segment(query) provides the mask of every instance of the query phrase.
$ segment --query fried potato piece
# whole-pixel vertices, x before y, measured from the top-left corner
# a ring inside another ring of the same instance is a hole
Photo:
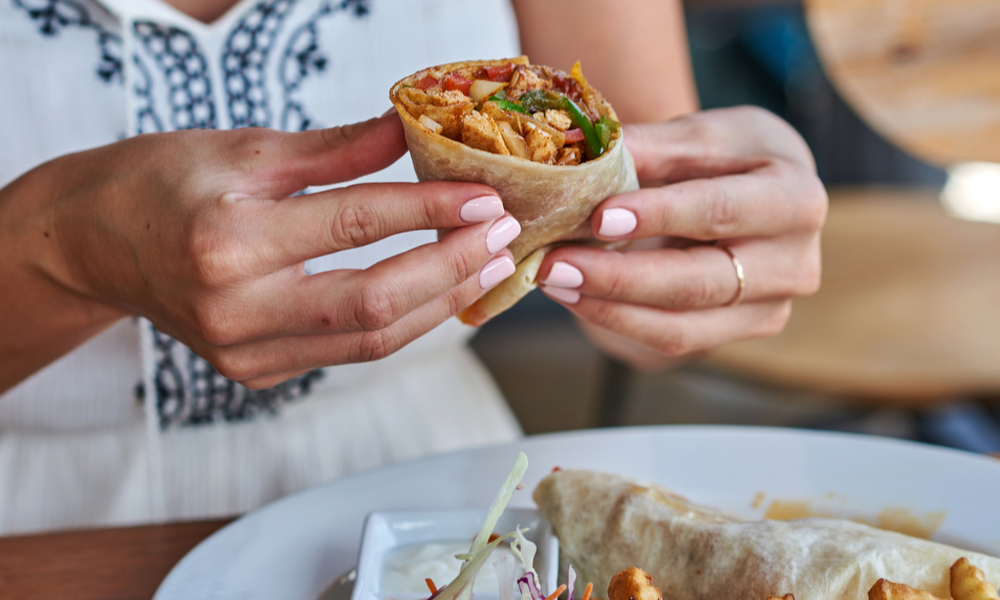
[[[986,581],[982,570],[969,563],[966,558],[962,557],[951,566],[950,573],[951,580],[950,587],[951,594],[954,600],[1000,600],[1000,596],[995,586]]]
[[[610,581],[608,589],[608,600],[662,600],[662,592],[653,585],[653,577],[638,567],[630,567],[615,575]]]
[[[929,592],[913,588],[907,585],[888,581],[884,579],[879,579],[868,592],[868,596],[869,600],[941,600]]]

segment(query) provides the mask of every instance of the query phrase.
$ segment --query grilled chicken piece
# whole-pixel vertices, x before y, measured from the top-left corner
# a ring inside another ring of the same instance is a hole
[[[535,119],[561,131],[566,131],[572,127],[573,123],[568,113],[562,110],[550,109],[543,113],[539,112],[532,115]]]
[[[497,154],[509,155],[510,153],[502,137],[496,122],[487,115],[476,111],[472,111],[465,115],[462,121],[462,140],[467,146]]]
[[[581,164],[583,154],[578,146],[573,145],[564,147],[560,150],[556,162],[557,165],[564,166],[571,166]]]
[[[529,68],[522,66],[518,66],[514,71],[510,81],[510,85],[506,89],[506,95],[508,99],[515,100],[519,98],[524,94],[529,91],[540,89],[552,89],[552,82],[541,78]]]
[[[446,90],[430,89],[427,93],[431,101],[438,106],[448,106],[462,104],[472,102],[472,99],[458,90]]]
[[[541,128],[531,123],[524,123],[524,137],[528,145],[532,161],[547,164],[554,164],[558,152],[558,148],[552,136]]]

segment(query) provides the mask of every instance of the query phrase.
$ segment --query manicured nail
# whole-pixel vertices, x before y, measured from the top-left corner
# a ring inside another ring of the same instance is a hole
[[[551,287],[544,285],[540,287],[544,293],[554,299],[567,304],[576,304],[580,298],[580,293],[574,290],[557,287]]]
[[[633,231],[637,224],[637,217],[632,211],[622,208],[612,208],[604,211],[602,217],[599,234],[603,236],[614,237],[625,235]]]
[[[501,217],[504,213],[504,209],[501,201],[497,196],[487,195],[467,201],[460,209],[460,216],[463,221],[470,223],[477,223]]]
[[[515,272],[515,266],[510,257],[502,256],[491,260],[480,270],[479,277],[479,282],[482,289],[489,289],[496,285],[511,275]]]
[[[576,288],[583,284],[583,275],[581,271],[575,267],[565,262],[557,261],[553,265],[547,277],[543,283],[548,286],[555,286],[559,288]]]
[[[518,222],[511,215],[499,220],[489,229],[486,239],[487,249],[490,254],[494,254],[505,247],[519,235],[521,228]]]

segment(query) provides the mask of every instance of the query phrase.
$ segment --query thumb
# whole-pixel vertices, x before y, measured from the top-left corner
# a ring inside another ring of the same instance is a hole
[[[297,133],[288,134],[287,147],[283,148],[282,169],[294,191],[310,186],[328,185],[352,180],[356,178],[389,167],[407,151],[402,124],[394,108],[380,117],[358,123]]]

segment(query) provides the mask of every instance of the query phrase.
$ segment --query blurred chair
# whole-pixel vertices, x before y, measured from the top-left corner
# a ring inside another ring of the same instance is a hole
[[[796,302],[786,331],[776,338],[743,342],[723,347],[707,358],[707,365],[759,381],[832,394],[860,404],[908,406],[924,412],[961,397],[1000,401],[1000,225],[959,220],[944,212],[935,191],[892,188],[831,189],[830,215],[823,235],[824,284],[817,295]],[[996,0],[805,0],[807,20],[825,69],[842,95],[867,122],[893,142],[924,159],[948,167],[964,161],[1000,161],[1000,3]],[[1000,187],[990,192],[1000,204]]]

